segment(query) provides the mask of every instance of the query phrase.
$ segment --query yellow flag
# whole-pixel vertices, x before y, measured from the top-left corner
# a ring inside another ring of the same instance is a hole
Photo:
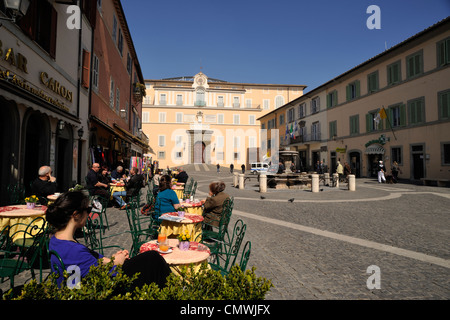
[[[385,111],[384,107],[380,110],[379,115],[380,113],[380,118],[382,119],[386,119],[387,117],[386,111]]]

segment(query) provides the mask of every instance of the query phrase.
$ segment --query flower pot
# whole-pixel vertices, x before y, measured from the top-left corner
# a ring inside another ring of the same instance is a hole
[[[34,203],[26,203],[27,209],[34,209],[36,204]]]
[[[185,216],[185,212],[183,211],[178,211],[178,217],[184,217]]]
[[[187,251],[189,249],[190,243],[189,241],[180,241],[179,245],[179,249],[182,251]]]

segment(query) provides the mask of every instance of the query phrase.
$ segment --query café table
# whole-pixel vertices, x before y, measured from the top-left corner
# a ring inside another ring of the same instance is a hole
[[[11,226],[10,234],[16,234],[18,231],[25,230],[27,226],[33,222],[33,220],[39,217],[43,217],[45,220],[45,212],[48,208],[46,206],[38,205],[33,209],[29,209],[26,205],[11,205],[9,206],[0,207],[0,230],[3,230],[6,226]],[[42,227],[43,220],[38,220],[36,227]],[[12,239],[16,241],[18,237],[21,237],[20,233]],[[17,224],[20,223],[20,225]]]
[[[202,215],[203,213],[203,205],[205,201],[203,199],[202,201],[196,202],[180,202],[181,206],[184,207],[186,213],[193,214]]]
[[[173,185],[172,190],[174,190],[178,198],[181,199],[183,198],[184,191],[184,187],[180,186],[174,186]]]
[[[200,240],[202,232],[202,226],[203,216],[201,215],[185,213],[184,218],[176,221],[172,219],[179,217],[178,216],[178,212],[171,212],[163,214],[158,218],[161,220],[160,233],[164,234],[168,237],[172,236],[176,236],[180,234],[188,232],[193,240]]]
[[[59,193],[54,193],[56,194],[48,195],[47,197],[47,201],[48,199],[47,205],[49,205],[53,203],[61,194]]]
[[[123,183],[111,183],[110,186],[111,196],[110,198],[112,201],[113,197],[113,193],[115,192],[126,191],[125,184]]]
[[[159,252],[169,265],[172,272],[180,276],[181,267],[185,266],[188,267],[192,264],[195,272],[198,272],[202,264],[207,261],[210,255],[210,251],[208,247],[200,243],[193,241],[190,242],[190,246],[188,250],[184,251],[178,248],[179,243],[179,239],[168,239],[170,250],[166,253],[160,251],[158,245],[157,240],[153,240],[145,243],[140,247],[140,253],[152,250]],[[208,266],[209,269],[209,263]]]

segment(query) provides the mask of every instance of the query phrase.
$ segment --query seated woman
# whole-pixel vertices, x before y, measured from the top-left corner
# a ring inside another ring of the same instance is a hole
[[[49,245],[49,250],[55,250],[61,258],[66,268],[75,265],[80,268],[80,276],[83,277],[87,275],[91,266],[97,266],[99,261],[105,265],[112,260],[107,258],[79,243],[75,240],[74,235],[76,230],[84,226],[91,209],[89,206],[89,198],[80,192],[75,191],[62,194],[54,203],[49,205],[46,214],[46,218],[49,224],[53,227],[55,231],[50,240]],[[166,278],[171,272],[169,267],[165,260],[155,251],[149,251],[129,259],[128,250],[120,250],[112,255],[114,258],[114,265],[122,265],[123,272],[130,277],[139,272],[140,274],[133,284],[134,287],[140,287],[145,284],[155,283],[162,289],[166,283]],[[52,269],[55,262],[58,266],[58,260],[53,254],[51,257]],[[58,277],[58,286],[62,281],[62,277]]]
[[[228,194],[224,192],[225,188],[225,184],[222,180],[218,182],[212,182],[209,186],[209,191],[210,189],[209,195],[204,203],[205,223],[212,227],[219,227],[219,222],[222,214],[223,204],[226,199],[230,198]]]
[[[180,206],[179,200],[174,190],[172,190],[171,177],[168,175],[164,175],[160,178],[159,187],[159,191],[156,200],[155,210],[158,212],[158,216],[165,213],[169,212],[173,212],[177,210]]]
[[[98,180],[102,183],[103,183],[108,186],[106,187],[99,187],[102,189],[107,190],[112,181],[108,174],[109,170],[107,166],[102,166],[101,170],[101,174],[99,175]]]

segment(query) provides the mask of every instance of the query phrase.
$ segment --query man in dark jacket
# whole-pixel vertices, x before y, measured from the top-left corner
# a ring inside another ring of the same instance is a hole
[[[188,181],[188,177],[189,177],[187,173],[182,169],[184,168],[180,168],[179,171],[180,172],[176,175],[175,179],[177,179],[177,182],[186,183]]]
[[[56,178],[51,175],[52,171],[49,166],[42,166],[38,172],[38,177],[32,183],[31,190],[32,188],[32,194],[38,196],[39,200],[42,205],[46,205],[48,201],[47,200],[47,196],[55,193],[57,189]]]
[[[143,186],[144,184],[144,180],[142,175],[137,172],[139,172],[137,168],[133,167],[130,171],[130,178],[125,184],[126,191],[114,192],[113,196],[121,207],[120,209],[122,210],[126,209],[127,204],[122,198],[122,196],[131,197],[138,195],[140,190]]]

